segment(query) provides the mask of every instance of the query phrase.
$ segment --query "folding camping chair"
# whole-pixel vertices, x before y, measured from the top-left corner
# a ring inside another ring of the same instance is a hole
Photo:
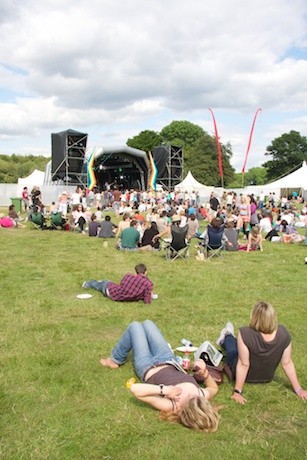
[[[30,228],[35,229],[41,229],[46,228],[46,222],[44,217],[42,213],[40,212],[32,212],[30,215],[29,219],[30,223]]]
[[[61,211],[56,213],[52,213],[51,216],[51,225],[54,229],[58,229],[59,228],[63,229],[65,224],[65,219],[63,220]]]
[[[166,247],[166,259],[171,261],[175,260],[179,258],[186,260],[189,258],[189,244],[188,244],[184,247],[178,250],[174,249],[170,243],[169,246]]]
[[[207,260],[208,260],[216,256],[222,258],[222,252],[225,248],[222,239],[224,231],[224,227],[223,225],[218,228],[208,225],[207,230],[207,235],[204,242],[202,244]]]
[[[166,251],[165,256],[167,260],[175,260],[179,258],[185,259],[185,260],[189,258],[189,244],[186,239],[187,232],[188,230],[188,226],[180,227],[176,225],[172,225],[171,232],[172,238],[171,242],[167,245],[165,249]]]

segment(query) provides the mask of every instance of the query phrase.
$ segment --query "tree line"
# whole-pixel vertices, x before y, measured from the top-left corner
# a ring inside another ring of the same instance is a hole
[[[127,145],[147,151],[161,144],[181,145],[184,149],[184,164],[185,174],[189,169],[199,182],[212,186],[220,186],[221,182],[218,173],[216,144],[215,137],[210,135],[199,126],[186,121],[174,121],[162,129],[160,133],[149,130],[145,130],[127,141]],[[244,185],[262,185],[275,180],[301,166],[302,162],[307,160],[307,138],[296,131],[290,131],[273,140],[264,153],[267,157],[272,157],[260,167],[253,167],[244,174]],[[231,159],[233,155],[231,143],[221,144],[224,179],[225,186],[232,188],[242,187],[243,178],[241,173],[236,173],[231,164]]]
[[[188,121],[173,121],[159,132],[151,130],[145,130],[127,140],[127,145],[147,152],[153,152],[154,148],[163,144],[183,147],[184,156],[184,176],[190,170],[195,178],[201,183],[211,186],[220,186],[221,182],[218,172],[218,165],[215,137],[210,135],[199,126]],[[307,160],[307,138],[296,131],[292,131],[274,139],[264,153],[271,158],[260,167],[254,167],[245,172],[244,179],[244,185],[262,185],[277,179],[301,166],[302,162]],[[25,156],[13,155],[0,155],[0,183],[17,183],[18,177],[26,177],[35,169],[44,170],[50,159],[43,156],[29,155]],[[237,188],[242,186],[243,178],[241,173],[236,173],[231,164],[231,159],[233,155],[231,143],[221,144],[224,180],[224,185],[230,188]]]
[[[12,155],[6,155],[0,154],[0,183],[17,183],[19,178],[26,177],[30,174],[36,169],[44,171],[46,165],[51,159],[44,156],[27,155],[23,156],[14,154]]]

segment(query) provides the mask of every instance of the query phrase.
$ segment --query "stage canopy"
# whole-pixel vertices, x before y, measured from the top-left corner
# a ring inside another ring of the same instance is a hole
[[[120,188],[132,188],[145,190],[147,187],[148,177],[150,170],[150,164],[147,155],[144,151],[126,146],[126,145],[122,146],[108,147],[96,147],[87,153],[89,158],[92,154],[94,158],[93,168],[97,183],[100,188],[105,188],[105,185],[116,186]]]

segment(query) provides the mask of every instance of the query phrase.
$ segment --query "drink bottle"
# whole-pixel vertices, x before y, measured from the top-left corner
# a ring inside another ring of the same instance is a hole
[[[190,359],[189,354],[190,353],[186,352],[182,360],[182,366],[184,370],[189,371],[190,367]]]

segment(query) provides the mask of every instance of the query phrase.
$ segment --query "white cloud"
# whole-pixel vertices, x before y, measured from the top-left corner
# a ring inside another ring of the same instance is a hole
[[[18,0],[13,3],[4,0],[0,7],[0,40],[3,45],[0,50],[0,137],[3,151],[21,151],[21,141],[35,149],[38,141],[50,149],[50,132],[70,128],[87,130],[90,139],[104,141],[103,133],[107,133],[108,143],[113,140],[110,133],[115,133],[114,140],[123,142],[143,129],[160,129],[173,119],[202,120],[204,128],[212,132],[212,125],[207,113],[208,106],[216,109],[220,117],[221,140],[232,142],[236,168],[243,160],[252,117],[258,106],[267,114],[265,126],[255,134],[256,162],[261,163],[261,154],[273,138],[281,134],[278,129],[299,126],[306,135],[305,125],[301,121],[306,115],[307,85],[307,38],[306,29],[307,5],[305,0],[257,0],[253,2],[221,0],[195,0],[189,3],[182,0],[155,0],[150,5],[142,0],[128,0],[119,3],[112,0],[90,0],[81,4],[68,0],[47,0],[40,2],[33,0]],[[232,123],[231,112],[239,125]]]

